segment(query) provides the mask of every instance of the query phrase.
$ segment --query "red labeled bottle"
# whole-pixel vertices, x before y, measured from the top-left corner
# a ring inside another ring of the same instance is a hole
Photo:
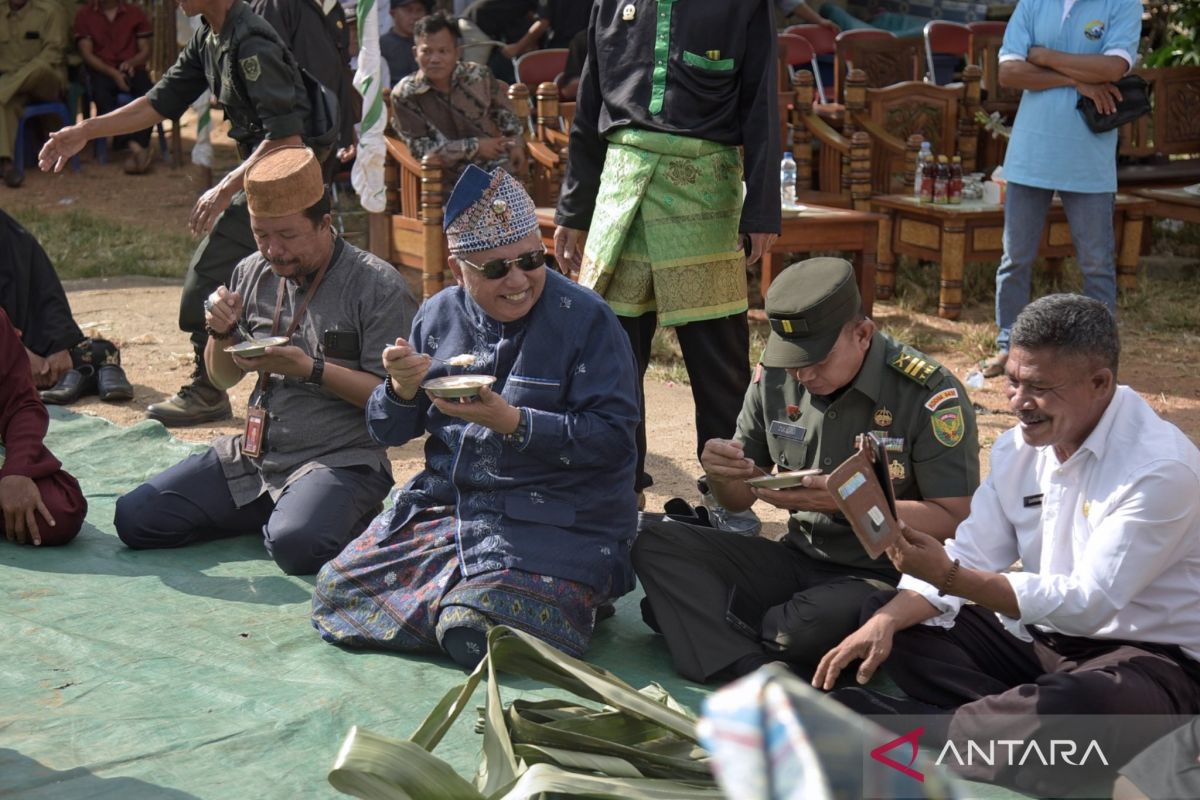
[[[936,204],[947,204],[949,200],[950,169],[947,157],[943,155],[938,156],[933,191],[933,202]]]
[[[950,170],[950,176],[948,190],[948,200],[950,204],[961,204],[962,200],[963,186],[963,170],[960,156],[954,156],[951,163]]]

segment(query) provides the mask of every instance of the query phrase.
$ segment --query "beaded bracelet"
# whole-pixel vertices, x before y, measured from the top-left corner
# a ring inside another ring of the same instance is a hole
[[[960,567],[960,561],[955,559],[941,587],[938,592],[938,596],[944,596],[950,589]]]
[[[233,335],[233,331],[232,329],[223,333],[217,331],[209,325],[205,325],[205,330],[208,336],[219,341],[229,340]]]

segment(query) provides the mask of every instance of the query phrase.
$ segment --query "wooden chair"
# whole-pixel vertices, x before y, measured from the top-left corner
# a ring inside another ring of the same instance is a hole
[[[368,215],[369,250],[397,267],[404,274],[408,269],[419,272],[421,298],[429,298],[446,286],[447,246],[442,229],[443,213],[443,171],[434,157],[427,156],[419,163],[401,140],[396,137],[389,126],[385,131],[386,158],[384,171],[387,203],[385,211]]]
[[[1200,181],[1200,67],[1195,66],[1174,66],[1155,68],[1138,68],[1133,71],[1148,82],[1152,112],[1120,128],[1118,152],[1122,162],[1118,166],[1118,183],[1122,190],[1128,187],[1180,186]]]
[[[870,136],[871,158],[871,186],[876,193],[912,192],[916,157],[922,141],[930,141],[934,154],[961,157],[963,172],[968,173],[975,171],[978,127],[974,117],[979,107],[980,71],[976,65],[967,65],[961,83],[939,86],[920,81],[905,82],[882,88],[871,88],[869,78],[859,70],[853,70],[848,78],[846,101],[846,131],[865,131]]]
[[[536,115],[532,115],[528,86],[518,83],[509,88],[509,97],[515,114],[527,122],[524,137],[530,165],[530,173],[527,188],[538,207],[553,207],[557,205],[558,197],[565,171],[567,135],[562,132],[558,109],[557,88],[553,82],[543,82],[537,88]]]
[[[956,56],[967,61],[970,51],[971,31],[966,25],[950,21],[932,20],[924,26],[923,34],[927,67],[926,74],[928,82],[939,84],[935,72],[935,54]]]
[[[797,165],[797,199],[800,203],[869,210],[870,187],[870,138],[865,132],[845,132],[837,130],[818,114],[813,105],[816,99],[814,75],[801,71],[796,78],[795,94],[791,109],[792,152]]]
[[[1001,86],[999,82],[999,53],[1007,23],[992,21],[981,21],[966,24],[971,33],[968,61],[982,68],[981,87],[981,109],[987,114],[998,113],[1002,123],[1009,126],[1013,122],[1022,91]],[[1001,136],[994,137],[984,129],[980,134],[978,150],[980,168],[989,171],[1003,162],[1008,140]]]
[[[857,29],[840,32],[836,37],[835,70],[835,97],[838,102],[845,102],[845,91],[847,76],[850,70],[859,69],[869,76],[871,88],[877,88],[907,81],[920,81],[925,73],[924,41],[916,37],[899,38],[887,31],[872,29]]]

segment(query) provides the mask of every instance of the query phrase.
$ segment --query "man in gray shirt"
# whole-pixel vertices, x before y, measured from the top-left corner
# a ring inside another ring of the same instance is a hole
[[[379,509],[393,481],[385,449],[370,439],[362,412],[371,393],[386,376],[378,354],[409,332],[416,306],[403,279],[389,264],[342,241],[332,231],[327,194],[316,158],[309,149],[299,146],[273,150],[248,168],[245,183],[252,230],[260,252],[237,264],[229,287],[219,287],[205,307],[210,337],[204,356],[211,380],[225,390],[253,371],[258,377],[246,414],[246,433],[218,438],[205,453],[189,457],[118,500],[114,522],[121,541],[133,548],[175,547],[240,534],[261,534],[273,559],[288,574],[313,574],[363,530]],[[256,341],[277,335],[284,339],[260,353],[237,355],[240,326]]]

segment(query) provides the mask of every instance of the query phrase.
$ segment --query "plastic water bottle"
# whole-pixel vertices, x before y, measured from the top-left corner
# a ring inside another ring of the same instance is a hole
[[[924,177],[924,172],[925,164],[933,160],[931,145],[930,141],[923,141],[916,160],[914,176],[914,196],[919,200],[922,194],[922,184]]]
[[[783,208],[793,208],[796,204],[796,194],[797,166],[790,151],[785,151],[781,162],[780,175],[781,204]]]

